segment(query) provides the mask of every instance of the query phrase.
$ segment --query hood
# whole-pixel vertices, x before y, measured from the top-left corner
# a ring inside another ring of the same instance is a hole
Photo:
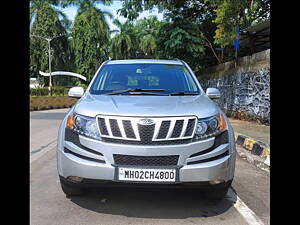
[[[75,112],[79,114],[94,117],[99,114],[107,115],[140,116],[144,117],[167,116],[183,116],[194,115],[199,118],[203,118],[215,115],[219,112],[219,109],[212,100],[209,99],[206,95],[188,96],[154,96],[142,95],[138,96],[130,95],[93,95],[86,93],[75,106]]]

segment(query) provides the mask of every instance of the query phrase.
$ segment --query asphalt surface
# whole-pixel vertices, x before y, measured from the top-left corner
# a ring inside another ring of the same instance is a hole
[[[49,146],[54,143],[56,144],[57,135],[59,126],[66,113],[69,109],[54,109],[56,110],[52,110],[38,111],[30,112],[30,155],[32,155],[36,153],[41,151]]]
[[[56,167],[56,137],[60,122],[69,109],[61,109],[35,112],[30,112],[31,130],[31,158],[35,158],[30,165],[30,224],[34,225],[49,224],[160,224],[218,224],[231,225],[256,224],[248,218],[247,210],[241,208],[237,202],[242,201],[248,210],[252,211],[264,224],[269,224],[270,208],[270,198],[269,173],[261,170],[237,156],[235,176],[232,186],[225,199],[218,202],[205,199],[198,191],[182,190],[137,189],[121,188],[93,190],[83,196],[67,199],[61,190]]]

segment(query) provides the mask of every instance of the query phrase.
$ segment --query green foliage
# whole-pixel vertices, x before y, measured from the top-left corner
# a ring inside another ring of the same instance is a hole
[[[103,12],[93,6],[87,9],[87,10],[76,16],[73,27],[72,32],[72,38],[73,36],[72,45],[74,52],[75,58],[76,72],[83,75],[87,77],[87,81],[90,81],[99,66],[108,56],[108,52],[107,52],[109,40],[109,28],[104,16]]]
[[[149,18],[145,19],[145,18],[140,20],[136,22],[135,26],[137,38],[139,43],[139,52],[146,58],[158,58],[158,51],[157,47],[158,43],[157,44],[159,30],[164,23],[164,22],[159,21],[156,16],[150,16]]]
[[[115,20],[118,30],[110,31],[105,16],[112,18],[111,14],[95,7],[99,4],[111,5],[112,0],[30,0],[30,7],[31,33],[48,38],[67,32],[68,36],[58,38],[51,41],[52,71],[60,70],[77,72],[87,77],[87,83],[89,83],[100,64],[110,56],[114,59],[149,58],[173,59],[178,58],[187,62],[197,74],[202,68],[216,64],[228,59],[234,54],[232,44],[237,24],[243,29],[269,17],[270,0],[170,0],[166,1],[154,0],[124,0],[118,13],[128,19],[125,23]],[[48,73],[48,42],[31,36],[30,41],[30,77],[37,77],[40,70]],[[80,86],[87,88],[87,84],[82,84],[77,78],[67,77],[54,77],[53,82],[56,86]],[[76,18],[72,26],[64,14],[53,6],[69,7],[74,6],[78,7]],[[160,21],[155,17],[150,17],[146,19],[136,20],[140,13],[146,10],[152,10],[156,7],[164,16],[164,20]],[[49,78],[40,78],[43,84],[48,85]],[[46,92],[32,89],[32,93],[44,94]],[[54,90],[53,94],[62,94],[59,90]],[[222,47],[222,54],[215,49]],[[115,32],[115,37],[109,36]]]
[[[50,95],[50,93],[48,87],[39,87],[37,88],[30,88],[30,96],[46,96]],[[51,91],[52,96],[68,96],[68,94],[69,88],[61,87],[53,87],[52,86]]]
[[[36,15],[39,10],[41,10],[46,3],[49,4],[57,6],[59,5],[59,0],[42,0],[44,1],[38,0],[30,0],[30,21],[32,21]]]
[[[111,48],[110,46],[111,51],[111,55],[113,59],[123,59],[136,58],[136,52],[138,51],[136,31],[134,24],[129,22],[123,24],[118,20],[116,19],[112,22],[118,27],[117,34],[112,38],[111,43]]]
[[[88,85],[83,83],[78,82],[77,81],[76,86],[81,87],[85,90],[87,89]]]
[[[50,95],[50,93],[48,87],[39,87],[37,88],[30,88],[30,96],[46,96]],[[68,96],[68,94],[69,88],[63,87],[52,87],[51,90],[51,96]]]
[[[217,26],[215,33],[215,43],[223,47],[227,46],[232,45],[235,35],[235,31],[238,24],[241,30],[267,18],[269,18],[270,2],[269,0],[215,0],[207,0],[214,8],[215,6],[216,17],[214,21]]]
[[[44,2],[36,12],[36,15],[32,27],[31,34],[37,35],[46,38],[51,38],[58,35],[67,33],[63,23],[59,18],[60,13],[49,4],[48,2]],[[30,73],[31,77],[36,77],[40,71],[49,72],[48,57],[48,42],[43,39],[31,36],[30,39]],[[62,36],[51,41],[51,61],[52,71],[57,70],[63,70],[68,68],[69,62],[69,55],[70,51],[67,36]]]
[[[39,87],[37,88],[30,88],[30,96],[45,96],[49,95],[49,91],[48,87]]]
[[[166,1],[150,0],[146,1],[132,0],[125,0],[123,3],[123,8],[119,10],[120,15],[126,16],[129,20],[135,20],[141,11],[151,9],[158,8],[158,10],[164,14],[164,21],[151,21],[150,18],[143,23],[142,29],[137,29],[142,31],[139,40],[139,46],[144,58],[167,58],[171,59],[176,58],[182,59],[192,66],[195,71],[199,70],[204,66],[205,62],[211,60],[216,61],[211,52],[211,47],[207,49],[207,44],[203,37],[204,36],[213,43],[214,30],[215,26],[212,21],[214,19],[215,13],[212,7],[203,0],[172,0]],[[211,56],[209,60],[204,59],[205,55]],[[148,21],[150,29],[147,29],[147,23]],[[136,21],[136,27],[140,22],[141,21]]]
[[[53,87],[52,86],[51,91],[52,96],[68,96],[68,94],[69,88],[61,87]]]
[[[195,71],[197,71],[200,69],[199,64],[200,58],[204,53],[204,42],[200,36],[199,25],[196,23],[191,23],[187,21],[183,20],[174,20],[174,22],[169,23],[165,23],[161,28],[159,32],[158,45],[158,49],[160,49],[160,57],[165,58],[174,59],[172,58],[177,58],[181,59],[185,61],[192,66]]]
[[[232,46],[237,24],[242,29],[246,28],[260,21],[264,20],[270,16],[270,0],[170,0],[166,1],[154,0],[125,0],[121,8],[118,12],[123,16],[131,20],[135,20],[142,11],[156,8],[164,14],[165,22],[169,23],[166,28],[172,24],[179,20],[188,25],[189,29],[183,28],[181,26],[173,27],[174,31],[161,31],[156,41],[159,51],[168,49],[173,50],[172,47],[180,46],[183,37],[188,41],[193,39],[193,46],[188,50],[194,52],[201,52],[201,54],[197,55],[197,59],[190,59],[184,58],[187,56],[179,57],[190,63],[195,64],[196,60],[201,62],[202,66],[212,65],[223,60],[226,60],[231,57],[233,50]],[[201,44],[197,39],[197,35],[189,35],[190,31],[195,27],[192,23],[196,23],[198,27],[197,32],[200,32]],[[164,33],[169,33],[172,38],[170,41],[166,41],[162,43],[159,40],[164,40]],[[216,48],[222,49],[222,54],[216,53]],[[148,36],[148,46],[153,43]],[[164,54],[159,55],[164,57]],[[174,55],[175,51],[171,54]],[[195,38],[190,37],[195,36]]]

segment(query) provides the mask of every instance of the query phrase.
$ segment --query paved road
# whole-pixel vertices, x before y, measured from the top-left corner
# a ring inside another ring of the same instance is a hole
[[[197,191],[173,190],[124,189],[117,188],[108,190],[92,190],[88,195],[67,199],[61,190],[56,169],[56,162],[55,147],[51,144],[57,133],[60,121],[67,110],[51,110],[31,113],[31,149],[43,149],[35,152],[31,151],[31,158],[39,155],[31,164],[30,181],[31,225],[52,224],[154,224],[222,224],[227,225],[260,224],[252,218],[258,218],[265,224],[269,224],[269,174],[259,169],[238,157],[236,164],[236,172],[233,187],[228,193],[226,198],[219,202],[205,200]],[[251,212],[255,213],[254,217]]]
[[[39,111],[30,112],[30,155],[32,155],[36,153],[41,151],[49,146],[54,143],[56,144],[56,141],[58,129],[61,121],[64,117],[66,113],[69,109],[57,109],[53,110]]]

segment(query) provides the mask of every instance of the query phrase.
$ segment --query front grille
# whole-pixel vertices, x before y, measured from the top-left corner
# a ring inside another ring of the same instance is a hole
[[[141,139],[140,144],[143,144],[148,145],[152,143],[152,139],[154,132],[155,125],[154,124],[152,125],[138,125],[138,127],[140,138]]]
[[[149,145],[157,146],[160,145],[174,145],[183,144],[187,144],[192,142],[192,139],[184,139],[180,140],[176,140],[160,141],[153,141],[150,143],[147,144]],[[111,143],[120,144],[137,145],[145,145],[145,142],[129,140],[118,139],[108,138],[102,138],[102,141]]]
[[[100,134],[103,141],[117,143],[127,143],[132,144],[151,145],[155,145],[172,144],[172,142],[183,143],[189,143],[195,132],[196,118],[195,116],[176,117],[160,117],[144,118],[134,117],[112,116],[102,116],[97,116],[97,117]],[[147,124],[142,124],[141,121],[143,119],[147,119],[146,121],[151,123]]]
[[[178,155],[160,156],[135,156],[129,155],[113,154],[114,160],[116,165],[131,166],[173,166],[177,165],[179,156]]]

